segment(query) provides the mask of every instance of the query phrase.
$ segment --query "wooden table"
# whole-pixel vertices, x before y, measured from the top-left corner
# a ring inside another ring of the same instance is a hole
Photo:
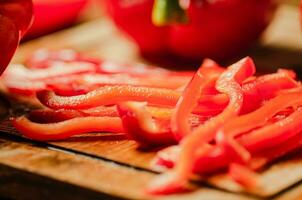
[[[0,125],[0,197],[19,199],[118,199],[122,198],[131,199],[188,199],[213,200],[220,199],[231,200],[244,199],[248,200],[272,198],[280,200],[297,199],[302,199],[302,187],[299,183],[302,179],[302,161],[297,154],[276,163],[263,172],[261,180],[263,184],[262,188],[247,193],[223,175],[212,177],[201,183],[191,183],[198,188],[189,193],[157,197],[152,197],[145,194],[142,190],[150,180],[157,176],[158,172],[151,169],[150,164],[156,152],[138,150],[135,142],[128,139],[123,135],[101,134],[83,135],[63,141],[45,143],[32,141],[22,137],[13,129],[7,119],[9,108],[17,109],[21,106],[12,101],[1,98],[2,109],[0,109],[0,115],[3,119]],[[35,50],[41,48],[57,49],[64,48],[72,48],[90,55],[116,61],[132,63],[140,62],[147,63],[144,59],[139,56],[137,48],[127,37],[118,31],[108,19],[103,18],[84,23],[72,28],[26,43],[22,44],[15,57],[13,62],[21,62],[24,58]],[[296,8],[284,6],[278,10],[276,19],[263,37],[262,42],[247,53],[253,57],[262,71],[271,71],[278,67],[290,66],[302,74],[302,37],[299,29],[298,14]]]

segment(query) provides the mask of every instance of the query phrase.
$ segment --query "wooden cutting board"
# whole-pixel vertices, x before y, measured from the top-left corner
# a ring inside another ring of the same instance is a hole
[[[4,119],[0,125],[0,197],[23,199],[102,199],[106,198],[111,199],[125,198],[130,199],[155,199],[143,192],[144,187],[159,173],[149,168],[156,151],[143,151],[138,149],[136,143],[128,139],[123,135],[101,134],[87,134],[61,141],[46,143],[32,141],[22,137],[13,129],[8,121]],[[117,30],[109,19],[103,18],[81,24],[72,28],[23,44],[14,58],[14,62],[21,62],[34,51],[40,48],[56,49],[71,48],[92,56],[121,62],[134,63],[138,62],[147,63],[144,59],[139,56],[137,48],[127,37]],[[209,178],[199,183],[191,183],[196,189],[189,193],[157,197],[156,199],[196,199],[206,200],[225,199],[229,200],[274,198],[279,200],[296,199],[302,199],[302,187],[299,183],[302,179],[302,160],[297,153],[274,164],[261,173],[261,187],[251,191],[245,191],[238,185],[232,182],[224,174]],[[262,42],[246,54],[251,55],[261,67],[260,71],[270,71],[278,67],[291,66],[300,73],[302,67],[302,40],[299,28],[298,15],[296,8],[284,6],[279,9],[275,20],[264,35]],[[19,103],[3,97],[1,105],[0,116],[7,118],[11,111],[18,112],[23,109]]]

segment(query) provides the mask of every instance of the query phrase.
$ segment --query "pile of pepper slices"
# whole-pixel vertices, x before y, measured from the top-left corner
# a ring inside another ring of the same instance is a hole
[[[151,194],[164,194],[182,191],[187,185],[189,178],[194,174],[210,174],[226,170],[232,179],[246,187],[257,187],[257,171],[272,161],[301,147],[302,141],[302,88],[293,71],[280,69],[275,73],[255,76],[255,67],[252,58],[246,57],[224,69],[212,60],[206,59],[196,73],[190,72],[176,72],[153,67],[120,65],[89,58],[69,50],[54,52],[41,50],[30,57],[26,62],[26,68],[22,65],[7,69],[1,79],[11,93],[27,95],[35,95],[45,107],[37,110],[33,110],[26,116],[17,117],[12,120],[13,125],[26,137],[36,140],[60,140],[79,134],[90,132],[99,132],[126,133],[134,140],[144,146],[170,146],[158,152],[155,162],[157,166],[170,169],[154,181],[146,190]]]

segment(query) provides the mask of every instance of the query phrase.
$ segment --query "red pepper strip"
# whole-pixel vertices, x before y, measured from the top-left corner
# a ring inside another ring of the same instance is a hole
[[[34,81],[26,80],[28,81],[22,80],[20,80],[12,78],[9,79],[7,78],[1,80],[3,81],[3,82],[5,86],[6,86],[10,93],[15,94],[23,95],[28,96],[33,96],[35,95],[35,91],[45,90],[47,86],[46,85],[43,81]]]
[[[283,141],[298,134],[302,131],[302,109],[298,107],[298,110],[297,110],[288,117],[275,123],[253,131],[240,137],[238,140],[241,144],[245,146],[250,152],[252,150],[250,149],[269,148],[272,146],[280,144]]]
[[[246,188],[254,188],[258,185],[258,181],[259,179],[258,174],[254,172],[248,168],[242,165],[237,164],[235,163],[231,163],[229,167],[229,170],[228,175],[235,181]]]
[[[63,108],[68,109],[85,109],[95,107],[102,105],[109,105],[116,104],[122,101],[145,101],[149,103],[161,105],[171,106],[175,105],[179,98],[180,93],[172,90],[167,89],[151,88],[146,87],[130,86],[126,85],[124,86],[105,86],[98,89],[90,92],[85,95],[81,95],[69,97],[57,96],[54,92],[48,91],[43,91],[37,92],[37,97],[41,102],[41,103],[50,108],[57,109]]]
[[[65,49],[53,52],[50,51],[46,49],[39,49],[35,51],[32,54],[27,57],[26,57],[24,62],[28,69],[41,69],[48,68],[49,66],[49,64],[51,64],[54,62],[60,61],[64,62],[75,61],[77,57],[78,53],[73,50],[69,49]]]
[[[173,71],[168,70],[154,66],[148,66],[140,64],[130,65],[126,64],[107,61],[103,61],[99,59],[85,56],[73,50],[69,49],[65,49],[58,51],[49,51],[45,49],[40,49],[27,58],[25,62],[26,66],[31,69],[41,69],[50,67],[53,63],[58,62],[67,62],[65,63],[80,62],[89,63],[94,65],[97,73],[100,74],[125,74],[137,76],[154,75],[158,76],[159,75],[167,76],[180,79],[181,78],[191,78],[194,73],[190,71],[185,72],[181,72]]]
[[[217,135],[216,140],[217,144],[224,146],[228,146],[232,148],[237,154],[241,159],[243,161],[248,161],[251,157],[249,152],[236,142],[234,138],[240,134],[250,131],[253,129],[260,127],[264,125],[275,115],[279,112],[289,107],[298,105],[302,105],[302,92],[296,92],[294,93],[282,94],[269,101],[265,103],[266,104],[255,111],[248,114],[237,117],[225,124],[223,128]]]
[[[174,76],[156,75],[157,76],[151,75],[137,76],[126,74],[86,74],[84,75],[80,75],[78,79],[79,80],[83,83],[90,85],[96,85],[103,86],[101,85],[125,84],[136,85],[154,87],[161,88],[176,89],[188,83],[191,77],[190,76],[186,77],[180,76]]]
[[[44,141],[51,140],[59,140],[68,138],[75,135],[90,132],[108,132],[119,133],[124,132],[122,124],[120,118],[116,117],[82,117],[71,119],[57,123],[43,124],[32,122],[25,117],[22,116],[12,120],[14,127],[24,135],[29,138],[36,140]]]
[[[120,115],[124,128],[131,138],[135,140],[141,144],[149,146],[155,146],[166,145],[175,143],[175,140],[171,131],[168,127],[164,127],[159,125],[158,121],[154,120],[149,112],[145,109],[146,103],[129,102],[125,102],[117,105],[118,111]]]
[[[66,63],[62,62],[58,62],[53,64],[51,65],[53,66],[43,69],[28,69],[21,65],[15,65],[9,68],[4,72],[3,76],[9,78],[14,77],[19,79],[28,80],[39,80],[47,78],[54,78],[60,76],[67,76],[67,75],[83,73],[88,72],[95,72],[95,68],[92,64],[88,63],[80,62]]]
[[[229,104],[225,110],[222,113],[208,121],[196,129],[187,137],[182,140],[181,147],[181,152],[175,167],[173,171],[167,175],[167,179],[159,179],[164,181],[156,182],[148,188],[148,192],[156,194],[159,193],[166,193],[170,191],[174,191],[183,188],[192,172],[195,162],[197,158],[197,151],[202,145],[207,144],[210,140],[214,138],[216,132],[226,121],[232,117],[237,115],[240,111],[243,101],[243,93],[241,89],[240,84],[248,77],[252,75],[255,71],[255,67],[252,59],[247,57],[232,65],[221,75],[217,81],[216,85],[218,90],[222,93],[226,93],[230,99]]]
[[[210,60],[206,60],[201,66],[196,73],[189,84],[187,86],[182,95],[179,99],[176,105],[174,114],[172,115],[171,124],[171,128],[173,133],[176,140],[179,141],[186,136],[190,134],[191,130],[191,126],[188,122],[189,116],[193,110],[196,105],[199,98],[202,93],[213,84],[213,79],[217,79],[215,75],[210,76],[209,74],[211,69],[210,63],[213,67],[215,72],[217,64]],[[204,71],[208,74],[203,74]],[[207,75],[211,77],[206,77],[206,75]],[[207,68],[204,70],[205,66]]]
[[[293,88],[298,86],[300,84],[286,74],[282,73],[276,73],[274,74],[270,74],[259,77],[257,81],[257,87],[258,92],[262,97],[265,100],[270,99],[276,96],[279,91],[285,89]],[[275,83],[273,84],[267,84],[269,83]]]

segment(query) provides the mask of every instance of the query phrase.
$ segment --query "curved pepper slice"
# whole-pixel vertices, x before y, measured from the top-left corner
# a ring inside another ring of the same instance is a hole
[[[116,104],[122,101],[145,101],[152,104],[157,104],[162,105],[171,106],[175,105],[178,100],[180,93],[172,90],[155,88],[141,87],[125,85],[126,86],[105,86],[98,89],[90,92],[84,95],[81,95],[69,97],[57,96],[54,92],[48,91],[42,91],[37,93],[37,97],[41,102],[41,103],[50,108],[57,109],[63,108],[70,109],[85,109],[103,105],[107,105]]]
[[[83,117],[75,118],[60,122],[47,124],[43,124],[32,122],[25,117],[22,116],[12,120],[12,122],[15,128],[27,137],[36,140],[42,141],[55,140],[59,140],[68,138],[75,135],[90,132],[104,132],[104,131],[108,132],[119,133],[124,132],[122,124],[120,118],[116,117]]]
[[[7,77],[7,79],[14,77],[15,78],[25,80],[40,80],[51,79],[56,78],[62,76],[67,76],[75,74],[91,72],[95,72],[95,68],[92,64],[88,63],[80,62],[67,63],[61,62],[57,62],[47,68],[41,69],[29,69],[22,65],[14,65],[14,66],[7,69],[3,74],[4,78]]]
[[[219,74],[222,73],[220,69],[221,69],[213,60],[206,59],[193,77],[191,81],[187,86],[182,95],[179,99],[176,105],[174,113],[171,120],[171,128],[177,141],[180,141],[184,137],[188,135],[191,131],[191,127],[189,123],[189,116],[194,109],[197,105],[197,102],[201,94],[205,93],[205,91],[212,87],[215,83]]]
[[[204,124],[199,127],[195,130],[187,137],[182,140],[181,146],[181,150],[179,158],[173,171],[166,174],[166,178],[162,180],[162,176],[154,185],[152,185],[148,188],[148,192],[153,193],[166,193],[171,191],[175,191],[183,188],[192,172],[195,163],[197,150],[201,145],[207,144],[210,140],[214,138],[216,132],[225,122],[228,119],[239,114],[243,101],[243,93],[240,84],[248,77],[254,74],[255,68],[253,61],[249,58],[245,58],[234,64],[229,67],[219,78],[216,83],[217,90],[228,95],[230,99],[227,107],[222,113],[208,121]]]
[[[120,103],[117,107],[125,130],[129,135],[132,139],[137,140],[141,144],[155,146],[163,145],[167,145],[175,143],[174,137],[170,129],[166,126],[161,125],[157,120],[153,119],[151,114],[146,110],[146,103],[130,102],[125,102],[124,103]]]

